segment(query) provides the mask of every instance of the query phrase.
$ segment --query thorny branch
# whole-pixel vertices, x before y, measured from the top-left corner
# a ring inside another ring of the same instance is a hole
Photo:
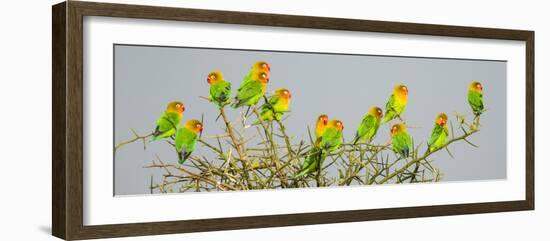
[[[165,163],[158,158],[144,168],[160,169],[164,173],[161,180],[156,185],[151,181],[151,193],[155,190],[162,193],[171,192],[204,191],[223,190],[221,191],[306,187],[316,186],[321,187],[336,185],[340,186],[357,185],[369,185],[410,182],[414,183],[439,182],[444,174],[433,165],[434,160],[430,160],[433,154],[444,150],[452,157],[449,147],[454,143],[461,142],[478,147],[468,139],[480,130],[480,118],[474,118],[471,123],[466,122],[466,117],[455,113],[457,123],[450,121],[449,140],[441,147],[431,152],[421,145],[415,146],[409,158],[403,159],[394,153],[389,141],[383,144],[367,143],[343,143],[339,149],[328,154],[325,161],[316,172],[299,179],[294,179],[313,144],[310,133],[310,141],[301,140],[293,142],[294,138],[287,134],[284,120],[265,121],[260,118],[260,113],[255,105],[250,108],[257,118],[257,125],[246,126],[243,119],[242,129],[234,125],[240,121],[231,122],[222,107],[220,114],[224,125],[223,132],[211,137],[204,137],[198,141],[202,147],[214,154],[218,158],[192,155],[189,160],[181,166],[175,162]],[[151,134],[140,136],[132,129],[135,138],[120,143],[114,147],[115,152],[125,145],[141,140],[145,146]],[[247,131],[257,130],[257,138],[261,141],[255,145],[247,144],[255,138]],[[455,136],[457,131],[462,132],[460,136]],[[424,154],[419,155],[424,150]]]

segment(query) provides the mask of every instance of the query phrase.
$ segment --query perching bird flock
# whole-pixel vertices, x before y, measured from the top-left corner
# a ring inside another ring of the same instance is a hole
[[[339,185],[351,183],[355,181],[362,184],[380,184],[386,182],[388,177],[394,177],[377,170],[366,174],[365,180],[358,179],[359,172],[367,167],[353,163],[350,155],[346,161],[342,155],[356,152],[360,155],[371,152],[370,161],[381,159],[383,164],[376,163],[387,172],[391,171],[386,158],[376,156],[383,151],[391,150],[395,156],[395,163],[401,160],[412,162],[417,166],[414,172],[406,170],[396,174],[398,183],[408,180],[416,180],[420,164],[427,166],[431,164],[427,158],[433,152],[444,149],[452,142],[448,138],[465,139],[479,130],[479,121],[481,114],[485,111],[483,101],[483,88],[481,83],[477,81],[471,82],[467,90],[467,101],[472,110],[474,121],[470,124],[466,122],[464,116],[456,116],[465,135],[457,137],[449,133],[447,113],[438,113],[431,134],[427,139],[424,155],[418,154],[419,146],[414,146],[413,139],[406,129],[411,128],[406,124],[405,110],[409,101],[409,88],[401,83],[394,86],[383,110],[377,106],[370,106],[364,114],[357,127],[353,130],[354,138],[347,143],[344,139],[344,121],[340,119],[329,119],[328,115],[322,113],[317,117],[314,127],[314,134],[309,145],[302,141],[298,144],[292,144],[292,138],[287,135],[283,123],[283,116],[290,111],[292,95],[290,88],[280,87],[269,93],[271,65],[264,61],[255,62],[242,80],[232,96],[232,83],[225,79],[222,71],[214,70],[207,75],[209,90],[207,99],[219,110],[226,126],[226,136],[230,137],[230,147],[238,153],[238,157],[233,157],[231,152],[225,154],[218,136],[219,147],[213,146],[201,139],[204,127],[200,120],[193,119],[183,122],[183,115],[186,109],[182,101],[171,101],[157,120],[156,125],[151,134],[143,137],[137,136],[135,140],[151,137],[151,142],[164,140],[173,146],[177,154],[176,163],[181,166],[175,168],[183,168],[187,160],[192,159],[195,167],[202,159],[192,156],[199,142],[218,153],[218,158],[232,167],[224,170],[227,174],[214,174],[213,170],[202,167],[196,167],[204,174],[193,174],[198,176],[205,175],[220,175],[220,180],[240,178],[248,178],[261,167],[269,170],[271,184],[259,184],[260,180],[231,181],[231,185],[217,185],[208,178],[201,179],[197,177],[190,178],[196,181],[202,181],[218,190],[226,190],[253,189],[267,185],[274,189],[274,176],[278,181],[277,187],[292,187],[309,186],[309,177],[315,176],[318,187],[326,185],[328,181],[319,180],[319,176],[324,173],[326,159],[330,156],[334,160],[330,165],[340,158],[348,167],[344,172],[339,170]],[[248,153],[243,137],[226,117],[224,109],[229,105],[247,116],[251,108],[257,114],[252,126],[261,125],[264,129],[264,143],[267,147],[262,152],[268,159],[252,161],[254,155]],[[276,137],[273,123],[278,123],[281,134],[284,138],[287,151],[282,157],[277,151],[279,144],[272,140]],[[380,127],[387,124],[390,132],[385,144],[373,144]],[[231,162],[231,158],[240,161],[240,167]],[[155,162],[151,167],[159,167]],[[263,100],[258,110],[257,105]],[[382,160],[386,160],[385,168]],[[286,157],[285,163],[280,162]],[[206,174],[206,170],[213,173]],[[234,170],[241,168],[240,172]]]

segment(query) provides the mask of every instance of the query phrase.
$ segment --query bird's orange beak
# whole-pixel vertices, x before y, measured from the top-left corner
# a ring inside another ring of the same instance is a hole
[[[207,80],[207,81],[210,85],[211,81],[211,77],[212,76],[208,75]]]

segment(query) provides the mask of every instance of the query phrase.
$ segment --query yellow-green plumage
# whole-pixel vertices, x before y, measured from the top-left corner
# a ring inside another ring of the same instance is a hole
[[[367,114],[363,117],[362,121],[359,125],[353,143],[354,144],[361,140],[365,140],[369,142],[374,138],[380,125],[382,116],[383,114],[380,108],[375,106],[371,108]]]
[[[289,90],[284,88],[279,88],[281,89],[276,90],[274,96],[270,97],[269,101],[262,106],[261,115],[262,120],[269,121],[276,120],[280,120],[284,113],[288,111],[291,97],[291,94]]]
[[[222,73],[218,71],[214,71],[208,75],[207,80],[210,85],[210,92],[209,99],[214,103],[220,108],[222,108],[230,102],[231,88],[231,83],[225,80]]]
[[[436,118],[435,124],[430,138],[428,142],[429,151],[431,152],[439,148],[440,148],[446,144],[448,135],[448,129],[446,124],[447,122],[447,115],[443,113],[440,113]]]
[[[268,75],[264,72],[255,73],[250,81],[244,81],[239,88],[238,91],[235,102],[232,106],[236,108],[243,106],[250,106],[254,105],[262,98],[265,93],[266,87],[269,80]]]
[[[177,128],[178,128],[182,118],[185,108],[183,103],[178,101],[173,101],[168,104],[164,112],[157,120],[155,129],[152,134],[153,138],[153,141],[173,136],[176,132]]]
[[[392,140],[392,145],[393,151],[400,155],[402,159],[403,158],[407,158],[412,150],[412,140],[409,134],[407,133],[405,125],[403,123],[399,123],[394,125],[393,125],[390,131],[391,132]]]
[[[182,128],[178,129],[175,139],[175,144],[176,150],[178,154],[178,161],[181,165],[186,161],[194,150],[197,142],[199,138],[199,136],[203,129],[202,123],[197,120],[191,120],[186,122]]]
[[[480,82],[475,81],[470,84],[470,85],[468,93],[468,101],[470,105],[475,116],[479,116],[484,111],[483,96],[483,87]]]
[[[396,118],[400,118],[400,116],[404,110],[407,104],[408,98],[408,88],[404,85],[401,84],[394,87],[393,92],[385,106],[386,108],[383,121],[385,123],[390,121]]]
[[[300,171],[296,176],[296,178],[304,176],[315,171],[319,170],[327,154],[338,149],[342,143],[343,133],[344,126],[342,122],[338,120],[331,120],[328,124],[321,136],[316,141],[315,146],[311,150],[307,156]]]

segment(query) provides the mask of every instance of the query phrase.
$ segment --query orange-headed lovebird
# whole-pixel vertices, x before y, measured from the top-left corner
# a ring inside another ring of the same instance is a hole
[[[178,101],[173,101],[168,104],[164,113],[158,118],[156,127],[153,133],[153,140],[156,140],[169,137],[174,135],[181,121],[185,108],[183,103]]]
[[[404,110],[407,104],[408,96],[408,89],[405,85],[399,84],[394,87],[393,92],[390,98],[386,104],[386,108],[383,121],[385,123],[399,117]]]
[[[220,108],[222,108],[229,103],[231,92],[231,83],[225,80],[222,73],[218,71],[213,71],[207,76],[207,81],[210,85],[210,92],[209,99],[213,102]]]
[[[359,125],[354,139],[353,144],[356,144],[360,140],[365,140],[369,142],[373,139],[376,134],[381,122],[381,119],[383,115],[382,109],[376,106],[370,108],[368,112],[363,118],[362,121]]]
[[[480,115],[484,111],[483,96],[483,87],[481,83],[476,81],[475,81],[470,84],[470,85],[468,93],[468,101],[472,109],[474,114],[476,117]]]
[[[176,135],[175,142],[176,150],[178,153],[178,161],[181,165],[186,161],[194,150],[197,142],[199,138],[200,134],[203,130],[203,126],[201,122],[197,120],[190,120],[185,123],[183,127],[178,130]]]
[[[261,115],[262,120],[270,121],[274,120],[280,120],[284,113],[288,111],[290,103],[291,98],[291,94],[289,90],[284,88],[280,88],[276,90],[274,95],[270,97],[269,101],[262,106]]]
[[[436,118],[434,128],[433,128],[431,136],[428,142],[429,151],[431,152],[441,147],[446,143],[448,135],[447,120],[447,115],[444,113],[439,113]]]

